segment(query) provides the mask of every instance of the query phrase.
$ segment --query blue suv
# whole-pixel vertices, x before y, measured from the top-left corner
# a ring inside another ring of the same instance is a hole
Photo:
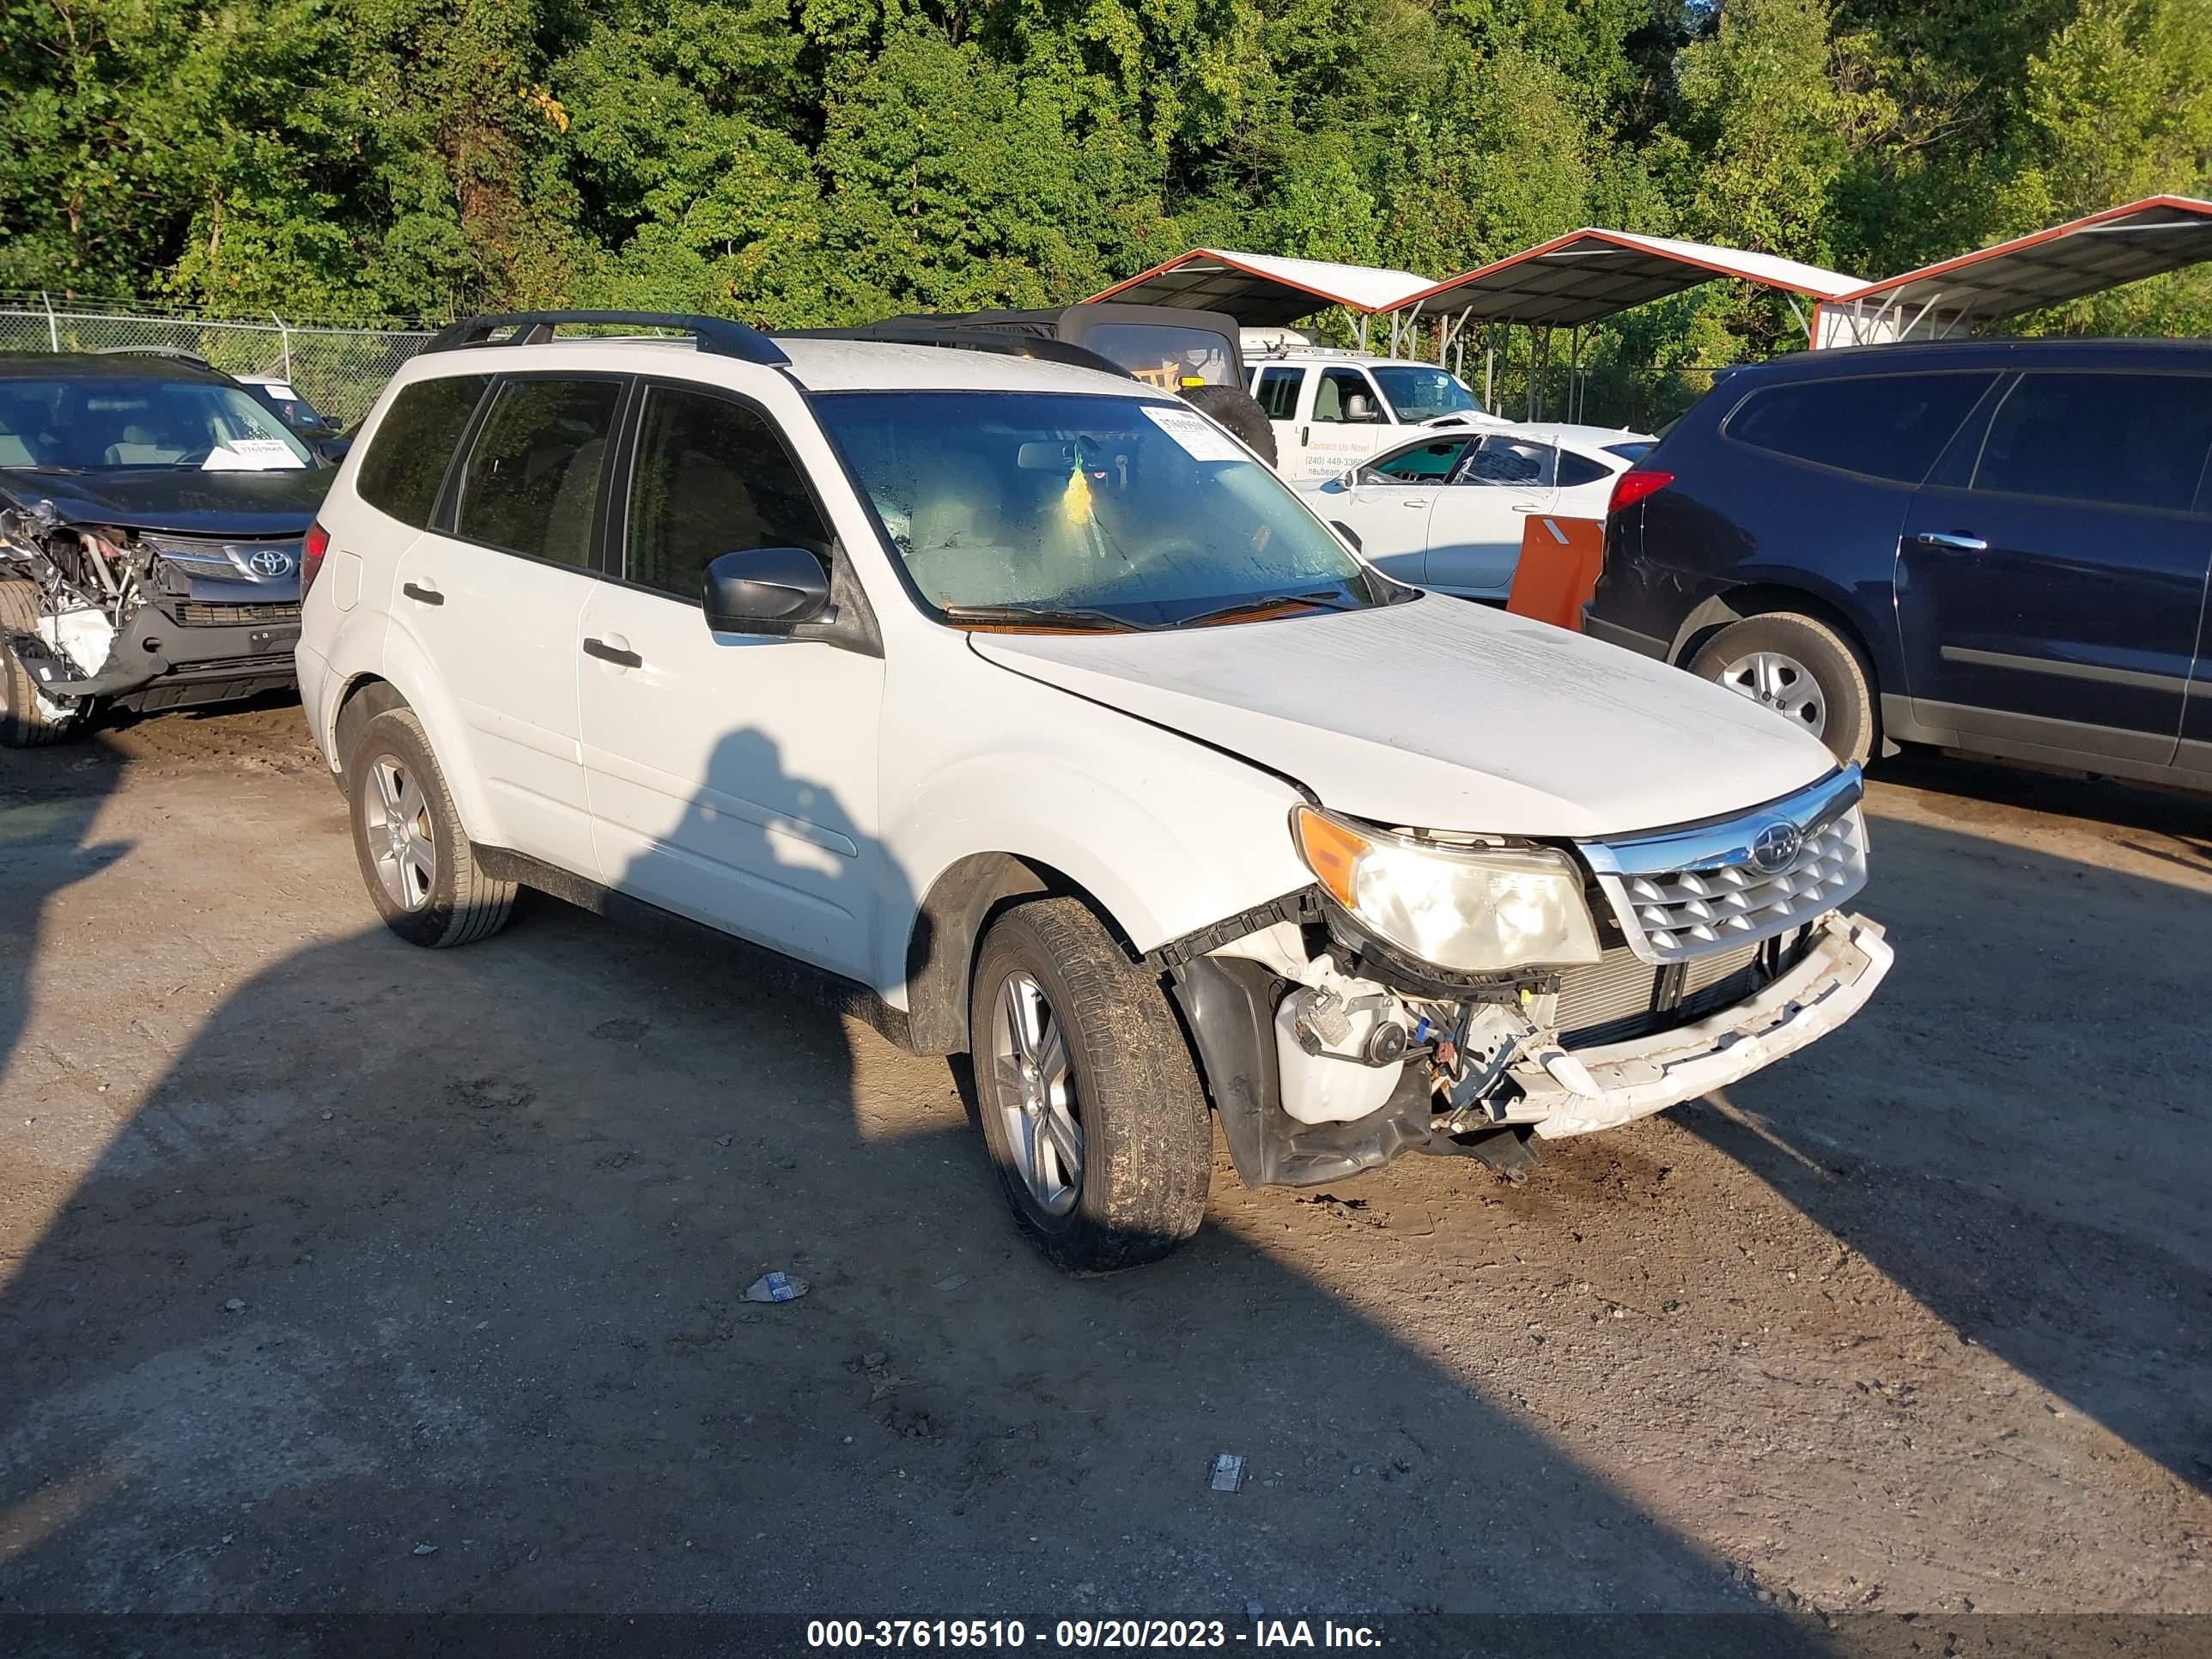
[[[2212,637],[2207,636],[2206,592],[2212,566],[2212,342],[2029,340],[1893,344],[1808,353],[1734,373],[1687,414],[1650,456],[1617,481],[1607,525],[1605,570],[1584,615],[1588,632],[1729,685],[1818,733],[1841,759],[1862,761],[1905,741],[2212,790]]]

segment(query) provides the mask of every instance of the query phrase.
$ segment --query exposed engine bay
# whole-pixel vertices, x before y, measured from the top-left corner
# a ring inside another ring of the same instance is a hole
[[[15,579],[35,595],[28,629],[19,604],[0,617],[5,641],[28,678],[48,723],[72,723],[103,702],[137,708],[167,707],[238,696],[289,680],[289,655],[298,633],[301,539],[195,537],[68,521],[46,501],[0,511],[0,580]]]

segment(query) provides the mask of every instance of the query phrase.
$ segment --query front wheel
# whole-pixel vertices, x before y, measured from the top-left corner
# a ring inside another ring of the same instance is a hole
[[[1188,1047],[1159,982],[1131,961],[1093,913],[1078,900],[1059,897],[1024,904],[1006,913],[988,931],[979,953],[970,1002],[971,1050],[983,1136],[1018,1224],[1055,1264],[1075,1273],[1103,1273],[1167,1255],[1199,1229],[1212,1167],[1212,1132],[1205,1097]]]
[[[46,696],[30,671],[4,637],[11,632],[35,634],[40,617],[37,590],[29,581],[0,577],[0,746],[24,748],[53,743],[69,735],[84,723],[83,710],[73,703],[59,702]]]
[[[1824,742],[1840,762],[1865,765],[1874,750],[1879,726],[1871,672],[1852,643],[1825,623],[1798,613],[1774,612],[1753,617],[1724,628],[1696,653],[1690,671],[1759,702]]]

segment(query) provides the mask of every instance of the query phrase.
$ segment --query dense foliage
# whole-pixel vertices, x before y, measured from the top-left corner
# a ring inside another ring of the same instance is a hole
[[[902,310],[1067,301],[1198,242],[1452,272],[1587,222],[1716,240],[1875,276],[2158,189],[2202,194],[2212,161],[2212,0],[11,0],[0,12],[0,288],[169,299],[228,310],[438,316],[489,302],[652,303],[805,325]],[[1719,289],[1647,310],[1606,349],[1663,361],[1730,356],[1787,330],[1771,301]],[[2078,307],[2045,325],[2196,329],[2210,289],[2176,277]]]

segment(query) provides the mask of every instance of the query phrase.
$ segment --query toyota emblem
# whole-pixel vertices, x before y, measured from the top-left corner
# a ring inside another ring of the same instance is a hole
[[[1751,862],[1761,871],[1771,875],[1782,873],[1796,861],[1802,848],[1803,837],[1800,830],[1792,824],[1778,822],[1766,826],[1755,836],[1750,849]]]
[[[256,574],[268,578],[275,578],[289,574],[294,568],[294,556],[288,550],[270,548],[255,551],[249,557],[247,562],[250,569]]]

